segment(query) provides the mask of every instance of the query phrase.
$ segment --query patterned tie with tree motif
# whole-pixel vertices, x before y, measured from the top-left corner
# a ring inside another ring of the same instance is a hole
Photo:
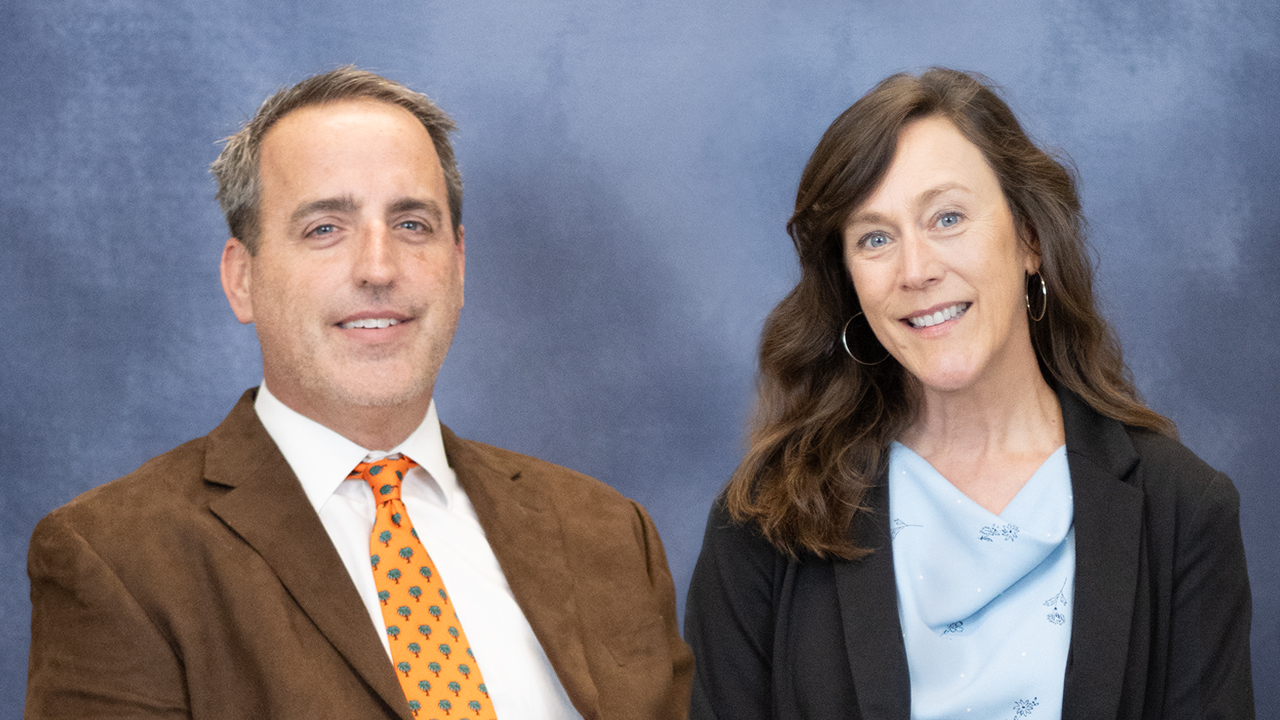
[[[347,478],[363,480],[372,488],[378,512],[370,538],[371,562],[393,661],[410,707],[416,717],[423,708],[441,710],[447,717],[454,709],[472,717],[495,717],[488,692],[471,648],[440,577],[411,523],[401,497],[401,484],[406,473],[418,464],[404,455],[394,455],[373,463],[361,462]]]

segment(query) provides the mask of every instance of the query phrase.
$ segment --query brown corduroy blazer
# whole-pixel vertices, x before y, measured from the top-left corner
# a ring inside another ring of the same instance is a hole
[[[256,416],[251,389],[213,432],[153,459],[128,476],[83,494],[38,523],[27,558],[33,608],[26,718],[413,718],[393,669],[348,573],[296,477]],[[655,526],[642,508],[596,480],[533,458],[458,438],[445,428],[445,451],[473,505],[506,578],[574,706],[586,718],[684,718],[690,690],[693,658],[678,634],[673,584]]]

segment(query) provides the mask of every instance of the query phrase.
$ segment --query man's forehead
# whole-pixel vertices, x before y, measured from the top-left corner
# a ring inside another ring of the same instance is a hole
[[[379,206],[416,204],[420,210],[434,206],[442,215],[447,190],[442,167],[428,131],[413,114],[398,105],[366,99],[355,99],[306,106],[286,114],[263,138],[260,161],[261,200],[273,215],[284,211],[295,217],[318,210],[354,210],[375,196]]]
[[[293,109],[278,118],[265,133],[269,136],[274,129],[287,124],[302,121],[322,119],[328,117],[349,114],[353,112],[370,112],[400,117],[421,127],[425,134],[426,129],[414,114],[404,107],[392,102],[368,97],[352,97],[320,102],[312,102]]]
[[[367,142],[371,136],[394,134],[411,141],[415,150],[423,155],[423,162],[440,163],[430,133],[414,114],[399,105],[369,98],[351,98],[308,105],[293,110],[281,117],[265,132],[260,145],[261,157],[265,163],[271,155],[288,154],[304,154]]]

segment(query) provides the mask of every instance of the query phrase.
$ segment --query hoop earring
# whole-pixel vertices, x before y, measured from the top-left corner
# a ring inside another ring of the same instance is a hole
[[[1032,315],[1032,310],[1029,291],[1025,294],[1025,302],[1028,314],[1033,322],[1038,322],[1043,319],[1047,311],[1047,287],[1041,273],[1037,273],[1036,276],[1039,281],[1042,292],[1042,306],[1039,315]]]
[[[852,321],[858,317],[864,314],[860,311],[849,318],[842,330],[841,337],[842,344],[849,357],[859,364],[866,366],[874,366],[882,363],[891,355],[886,349],[886,355],[879,360],[874,362],[866,362],[861,360],[854,355],[851,350],[847,338],[847,330]]]

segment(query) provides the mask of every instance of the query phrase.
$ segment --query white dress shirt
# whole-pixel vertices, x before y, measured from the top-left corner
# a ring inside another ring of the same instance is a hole
[[[370,536],[377,512],[372,490],[363,480],[345,480],[359,462],[376,460],[400,452],[419,464],[403,480],[401,496],[415,530],[443,580],[472,647],[498,717],[504,720],[579,718],[514,597],[469,500],[447,461],[434,399],[421,425],[400,445],[387,451],[370,451],[282,404],[262,383],[254,406],[257,414],[304,488],[365,604],[369,617],[390,658],[390,651],[370,562]]]

